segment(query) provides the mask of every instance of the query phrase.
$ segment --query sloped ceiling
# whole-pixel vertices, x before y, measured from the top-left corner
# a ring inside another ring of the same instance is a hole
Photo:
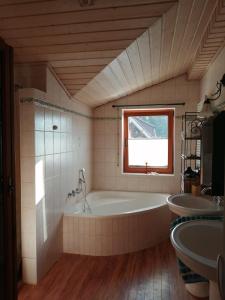
[[[88,2],[83,0],[0,0],[0,36],[10,45],[14,48],[15,62],[19,64],[48,62],[71,96],[80,101],[94,107],[152,85],[182,74],[187,73],[190,79],[200,79],[225,43],[225,0],[92,0],[93,5],[81,6],[80,2]]]
[[[215,10],[206,31],[203,38],[200,46],[197,53],[195,60],[189,70],[188,74],[190,79],[198,79],[202,77],[212,61],[213,61],[220,52],[225,45],[225,0],[219,1],[218,5]]]
[[[224,9],[224,0],[217,1],[213,0],[180,0],[175,4],[119,55],[82,89],[75,95],[76,99],[93,106],[97,106],[144,88],[185,73],[189,72],[190,79],[199,79],[224,43],[224,24],[225,20]]]
[[[178,0],[92,0],[93,5],[79,5],[85,0],[0,0],[0,36],[10,45],[14,48],[16,63],[27,63],[48,62],[52,67],[71,95],[73,95],[87,84],[93,77],[116,57],[142,33]]]

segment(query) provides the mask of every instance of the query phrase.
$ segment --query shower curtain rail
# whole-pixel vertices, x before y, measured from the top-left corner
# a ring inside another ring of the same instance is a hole
[[[35,105],[39,105],[44,107],[54,109],[61,112],[69,113],[92,120],[103,120],[101,121],[108,120],[113,120],[122,119],[119,117],[96,117],[82,113],[78,112],[74,110],[65,108],[61,106],[50,103],[45,101],[46,100],[39,99],[32,97],[23,97],[25,98],[21,98],[20,101],[22,103],[34,103]]]

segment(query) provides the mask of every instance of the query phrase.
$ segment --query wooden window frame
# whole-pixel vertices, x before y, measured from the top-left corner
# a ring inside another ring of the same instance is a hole
[[[142,173],[144,174],[154,172],[161,174],[173,174],[174,168],[173,164],[174,140],[174,109],[150,109],[146,110],[124,110],[123,115],[123,169],[124,173]],[[135,116],[158,116],[156,115],[168,116],[168,168],[155,167],[147,166],[149,167],[143,166],[139,166],[141,167],[136,166],[132,167],[128,165],[128,117]]]

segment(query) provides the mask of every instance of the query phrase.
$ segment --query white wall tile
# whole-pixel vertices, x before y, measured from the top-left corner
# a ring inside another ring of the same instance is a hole
[[[60,153],[60,132],[55,132],[53,133],[54,145],[54,153]]]
[[[66,152],[67,150],[67,133],[61,133],[61,144],[60,148],[61,146],[60,151],[62,152]]]
[[[28,103],[24,103],[20,105],[21,118],[20,119],[21,127],[21,131],[30,131],[34,130],[34,106],[32,104]]]
[[[60,124],[61,123],[60,120],[60,112],[56,111],[53,111],[53,122],[52,120],[53,124],[53,125],[57,126],[57,132],[60,132],[61,131]]]
[[[66,114],[65,113],[61,113],[60,125],[61,131],[62,132],[67,132],[67,121]]]
[[[34,121],[35,123],[35,130],[37,130],[44,131],[45,127],[45,113],[44,108],[39,106],[36,106],[34,107],[35,111]]]
[[[45,121],[45,131],[52,131],[53,129],[53,114],[52,110],[48,109],[45,109],[44,119]]]
[[[45,133],[42,131],[35,131],[35,156],[41,156],[45,154]]]
[[[53,132],[45,132],[45,155],[53,154]]]
[[[21,160],[22,194],[22,230],[25,235],[34,234],[30,240],[26,238],[23,243],[23,259],[34,254],[34,246],[36,241],[37,252],[36,259],[25,263],[23,280],[28,283],[36,282],[33,277],[35,275],[38,280],[46,273],[59,256],[62,251],[62,217],[67,194],[77,187],[79,169],[85,167],[88,192],[92,187],[91,171],[92,167],[92,121],[88,119],[68,113],[64,113],[32,104],[21,104],[21,123],[24,123],[21,132],[22,141],[24,141],[23,150],[23,156]],[[47,72],[47,93],[41,93],[40,99],[47,97],[46,101],[80,111],[91,115],[91,109],[84,105],[70,100],[62,90],[58,83],[48,70]],[[73,236],[71,236],[70,242],[66,247],[70,251],[78,247],[78,225],[77,229],[76,244],[73,240]],[[31,141],[25,131],[31,131],[35,140],[32,147]],[[53,125],[58,127],[53,131]],[[37,90],[35,90],[37,94],[34,98],[38,98]],[[30,93],[35,91],[31,89]],[[32,272],[28,270],[32,268]]]
[[[61,171],[60,155],[61,154],[54,154],[54,158],[53,156],[54,162],[54,176],[59,176]]]
[[[45,158],[45,179],[48,179],[54,176],[54,156],[52,155],[46,155]]]

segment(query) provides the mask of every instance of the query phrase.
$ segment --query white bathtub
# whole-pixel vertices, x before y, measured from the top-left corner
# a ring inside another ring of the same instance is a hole
[[[91,208],[91,213],[83,213],[81,209],[81,204],[67,203],[64,213],[63,224],[63,246],[64,252],[69,253],[101,256],[104,255],[113,255],[132,252],[147,248],[153,246],[169,237],[169,226],[171,219],[171,214],[168,208],[166,201],[169,195],[168,194],[132,192],[100,191],[94,191],[87,195],[87,200]]]
[[[117,191],[119,192],[111,191],[95,191],[87,194],[87,200],[91,209],[91,213],[82,213],[82,204],[68,203],[67,204],[64,211],[65,215],[81,214],[81,216],[86,216],[88,215],[93,217],[100,216],[110,217],[115,215],[128,214],[140,212],[144,211],[165,205],[169,194],[150,193],[130,192],[125,192]]]

